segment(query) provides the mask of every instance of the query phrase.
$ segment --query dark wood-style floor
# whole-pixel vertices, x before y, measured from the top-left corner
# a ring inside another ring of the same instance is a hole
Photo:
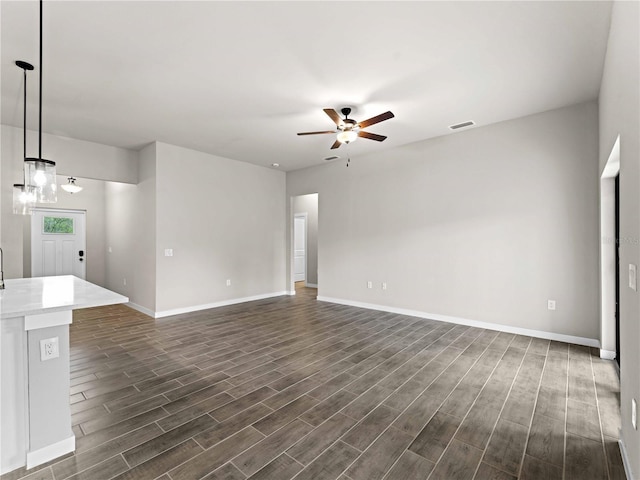
[[[156,320],[122,306],[77,310],[71,330],[71,401],[77,452],[26,473],[23,469],[4,475],[1,479],[56,480],[158,479],[295,480],[528,479],[625,479],[617,441],[619,418],[618,378],[611,362],[599,359],[590,348],[315,301],[315,290],[299,288],[296,297],[282,297]]]

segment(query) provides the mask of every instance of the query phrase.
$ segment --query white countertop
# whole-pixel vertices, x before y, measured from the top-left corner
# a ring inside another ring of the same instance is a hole
[[[5,280],[5,289],[0,291],[0,319],[45,313],[116,304],[129,302],[128,298],[116,293],[71,275],[63,276],[16,279]]]

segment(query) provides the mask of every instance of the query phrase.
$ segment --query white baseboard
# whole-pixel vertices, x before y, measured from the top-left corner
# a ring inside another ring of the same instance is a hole
[[[296,294],[295,290],[289,290],[291,291],[287,291],[286,294],[292,296],[296,295]]]
[[[628,480],[635,480],[628,457],[627,451],[624,442],[620,437],[619,441],[619,445],[620,449],[626,476]]]
[[[145,307],[139,305],[132,302],[128,302],[126,305],[133,309],[145,314],[151,317],[155,317],[155,313],[151,310]]]
[[[75,451],[75,436],[72,436],[66,439],[31,452],[27,452],[26,463],[26,468],[29,469],[47,462],[66,454]]]
[[[600,358],[610,360],[614,360],[616,357],[616,352],[602,349],[600,349]]]
[[[155,312],[155,318],[161,318],[169,316],[209,309],[214,308],[265,299],[280,296],[286,295],[290,292],[284,291],[270,293],[257,295],[248,297],[232,299],[206,304]]]
[[[318,286],[319,285],[310,283],[305,283],[305,286],[309,288],[316,288],[317,290]]]
[[[599,340],[588,338],[555,333],[529,329],[468,319],[413,310],[347,300],[321,296],[317,296],[317,300],[333,303],[399,314],[469,326],[528,336],[545,339],[599,348],[600,344]]]

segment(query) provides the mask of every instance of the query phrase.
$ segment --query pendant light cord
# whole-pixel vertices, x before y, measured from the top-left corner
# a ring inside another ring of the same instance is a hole
[[[23,69],[24,87],[24,103],[23,108],[24,106],[23,115],[23,158],[26,159],[26,122],[27,100],[27,77],[26,68]],[[24,168],[23,171],[24,173]]]
[[[42,97],[43,59],[42,61],[43,56],[42,52],[43,48],[42,46],[43,44],[42,40],[43,36],[43,0],[40,0],[40,15],[39,36],[40,34],[39,43],[39,61],[40,65],[39,74],[39,142],[39,159],[42,160]],[[25,153],[26,151],[26,140],[25,142]],[[25,103],[26,101],[26,94],[25,96]],[[26,158],[26,152],[25,155]]]

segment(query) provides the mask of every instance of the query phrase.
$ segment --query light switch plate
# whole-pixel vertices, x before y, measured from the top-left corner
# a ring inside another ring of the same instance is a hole
[[[556,301],[554,300],[548,300],[548,310],[556,310]]]
[[[632,290],[637,291],[637,278],[636,265],[632,264],[629,264],[629,288],[634,289]]]
[[[172,257],[173,255],[173,249],[165,249],[164,252],[165,257]]]

